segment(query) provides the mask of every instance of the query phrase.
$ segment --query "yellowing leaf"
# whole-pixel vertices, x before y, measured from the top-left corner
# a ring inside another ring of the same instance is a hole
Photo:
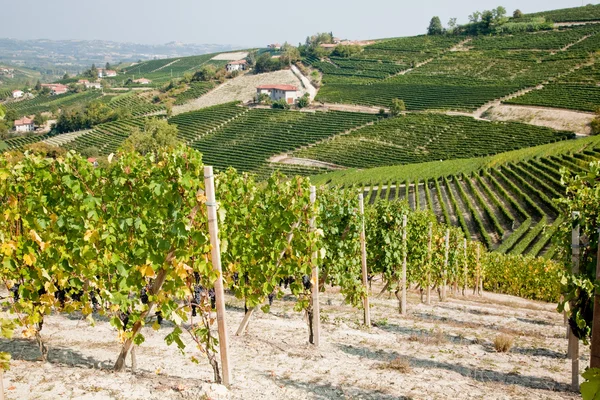
[[[23,256],[23,259],[26,265],[31,266],[36,262],[36,258],[35,255],[31,254],[27,254]]]
[[[142,276],[147,277],[151,277],[149,278],[155,277],[155,272],[152,267],[153,266],[147,265],[143,266],[142,265],[141,270]]]

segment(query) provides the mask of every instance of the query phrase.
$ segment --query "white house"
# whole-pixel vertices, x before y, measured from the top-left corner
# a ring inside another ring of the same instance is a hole
[[[23,91],[19,90],[13,90],[12,93],[13,98],[19,98],[23,97],[24,93]]]
[[[227,72],[230,72],[244,70],[247,68],[247,61],[245,60],[239,60],[235,61],[232,61],[226,64],[226,68]]]
[[[87,80],[79,80],[78,83],[83,85],[88,89],[92,88],[97,89],[101,89],[102,87],[100,82],[90,82]]]
[[[105,70],[102,68],[97,68],[97,73],[99,78],[103,78],[105,75]]]
[[[23,119],[15,120],[14,123],[14,127],[16,132],[31,132],[35,130],[33,119],[30,119],[26,117],[21,118]]]
[[[257,87],[257,96],[263,94],[267,94],[272,101],[277,101],[281,99],[285,99],[288,104],[294,104],[299,97],[299,93],[297,87],[292,85],[262,85]]]
[[[147,85],[151,83],[152,81],[148,79],[144,78],[141,78],[133,80],[133,82],[138,84]]]
[[[103,76],[106,77],[115,77],[117,76],[117,72],[113,70],[104,70]]]

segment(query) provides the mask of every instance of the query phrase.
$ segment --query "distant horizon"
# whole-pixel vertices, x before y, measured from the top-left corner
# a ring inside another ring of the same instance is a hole
[[[270,43],[289,43],[294,45],[304,42],[306,36],[319,32],[333,32],[336,36],[351,39],[369,39],[423,35],[432,16],[439,16],[445,26],[449,18],[456,18],[459,24],[467,23],[469,14],[503,5],[510,16],[516,8],[526,13],[581,6],[588,2],[579,0],[528,0],[526,4],[517,0],[475,0],[452,2],[441,0],[428,0],[414,4],[405,4],[390,0],[373,0],[367,4],[357,0],[334,0],[327,2],[308,0],[299,7],[295,6],[288,8],[273,0],[264,0],[258,5],[236,0],[232,0],[224,7],[218,4],[201,4],[192,0],[176,0],[167,6],[162,2],[155,0],[119,2],[115,0],[105,0],[99,8],[96,3],[71,0],[56,0],[52,2],[41,0],[19,0],[4,7],[8,15],[27,15],[36,20],[51,20],[55,23],[49,29],[47,24],[29,24],[24,26],[19,18],[8,18],[0,27],[0,37],[15,40],[86,41],[104,41],[152,46],[164,45],[175,42],[190,45],[208,45],[231,46],[239,49],[263,47]]]

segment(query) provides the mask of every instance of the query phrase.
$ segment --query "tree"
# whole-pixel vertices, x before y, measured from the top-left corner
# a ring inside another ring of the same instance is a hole
[[[270,101],[270,96],[265,93],[261,93],[257,96],[256,101],[259,104],[265,103],[268,104]]]
[[[337,45],[332,53],[332,55],[346,58],[351,57],[351,56],[361,52],[362,50],[361,46],[355,45]]]
[[[107,70],[110,70],[111,68],[111,66],[109,62],[107,62],[105,66],[106,71]]]
[[[135,129],[122,145],[123,149],[129,152],[133,151],[143,155],[151,153],[156,154],[160,149],[167,148],[175,148],[179,143],[177,137],[178,131],[176,125],[171,125],[165,120],[159,120],[154,118],[147,121],[144,126],[143,130]]]
[[[404,101],[399,99],[393,99],[392,102],[390,109],[390,114],[395,117],[400,115],[403,113],[402,112],[406,111],[406,106]]]
[[[298,100],[297,104],[298,108],[305,108],[309,106],[310,104],[310,97],[308,93],[307,93],[298,99]]]
[[[456,28],[457,24],[457,18],[450,18],[448,22],[448,29],[449,31],[453,31]]]
[[[64,74],[62,79],[65,80],[70,78],[69,74],[65,72],[65,74]]]
[[[270,72],[282,69],[282,63],[280,59],[276,58],[272,58],[270,53],[264,53],[257,58],[255,66],[255,70],[257,73]]]
[[[48,119],[43,115],[41,113],[37,113],[34,117],[34,122],[35,126],[41,127],[41,126],[45,125]]]
[[[290,45],[286,42],[282,47],[282,53],[280,57],[280,62],[283,64],[291,64],[297,61],[301,58],[299,50],[295,47]]]
[[[468,18],[470,23],[478,23],[482,14],[481,12],[477,11],[476,11],[469,15]]]
[[[438,16],[434,16],[431,20],[428,29],[428,35],[441,35],[444,33],[441,21],[439,17]]]
[[[35,87],[34,88],[35,91],[39,92],[42,88],[40,80],[39,79],[36,83]]]
[[[492,10],[492,13],[494,17],[494,22],[497,23],[501,23],[502,21],[505,17],[507,12],[506,8],[502,6],[498,6],[496,9]]]
[[[83,148],[80,152],[81,156],[85,158],[94,157],[98,157],[100,153],[99,149],[97,147],[93,146],[88,146],[90,147]]]
[[[513,13],[513,18],[518,19],[522,18],[523,17],[523,13],[522,12],[520,9],[516,9]]]
[[[192,79],[194,81],[209,81],[215,78],[216,70],[216,68],[212,65],[204,65],[195,73]]]

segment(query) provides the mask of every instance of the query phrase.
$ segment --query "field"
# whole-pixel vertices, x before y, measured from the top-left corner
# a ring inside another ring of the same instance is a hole
[[[313,159],[346,167],[367,168],[389,165],[398,165],[438,160],[484,156],[564,139],[571,135],[566,132],[557,132],[550,129],[515,123],[492,123],[475,120],[471,117],[453,116],[434,114],[409,114],[402,117],[384,120],[372,126],[357,130],[348,135],[337,137],[293,154],[298,157]]]
[[[538,33],[524,33],[506,36],[485,36],[467,39],[450,37],[440,38],[421,37],[385,40],[366,47],[360,55],[349,59],[331,58],[324,60],[306,58],[305,62],[322,71],[324,84],[316,100],[328,103],[344,103],[388,107],[393,98],[405,100],[408,110],[449,110],[472,111],[494,99],[504,97],[527,87],[534,87],[547,81],[557,79],[589,62],[589,57],[597,48],[599,26],[591,25]],[[464,51],[453,51],[460,44]],[[408,54],[417,58],[406,58]]]
[[[409,313],[405,318],[394,312],[395,301],[387,298],[373,299],[372,317],[375,325],[368,330],[360,326],[361,312],[341,304],[343,298],[329,288],[322,299],[322,345],[317,350],[306,342],[306,324],[301,314],[293,311],[289,301],[276,301],[269,314],[256,313],[245,336],[234,336],[234,330],[243,317],[243,304],[231,297],[227,298],[227,319],[229,330],[233,385],[230,391],[213,384],[209,367],[203,363],[196,365],[172,347],[167,347],[162,339],[168,326],[157,332],[145,328],[146,342],[137,349],[138,370],[136,374],[113,374],[110,368],[119,348],[115,340],[117,332],[102,320],[92,329],[85,320],[58,315],[47,318],[42,334],[50,346],[49,363],[37,362],[38,350],[34,342],[27,340],[0,341],[0,351],[12,351],[15,358],[5,380],[9,400],[23,399],[32,394],[39,399],[74,398],[92,392],[84,398],[105,399],[201,399],[207,392],[210,398],[255,400],[269,398],[310,399],[345,399],[454,398],[458,394],[465,399],[543,398],[548,399],[577,399],[577,395],[568,392],[570,361],[565,359],[567,342],[561,315],[555,312],[555,305],[488,293],[483,296],[452,297],[445,303],[420,304],[417,292],[409,292]],[[504,333],[514,338],[513,348],[507,353],[495,352],[493,345],[495,338]],[[581,360],[587,360],[589,356],[586,350]]]
[[[371,169],[362,171],[342,171],[330,173],[317,177],[316,182],[327,182],[333,185],[353,186],[358,190],[363,189],[367,202],[406,199],[413,209],[430,209],[437,215],[439,220],[459,227],[472,239],[481,241],[489,248],[501,253],[534,255],[552,257],[555,252],[550,240],[561,222],[558,210],[552,199],[562,197],[564,189],[560,182],[560,168],[576,172],[586,172],[589,162],[600,160],[599,139],[589,138],[529,148],[478,159],[456,160]]]
[[[531,18],[539,16],[542,16],[554,22],[570,22],[589,21],[600,20],[600,5],[594,5],[590,4],[584,7],[580,7],[561,9],[536,13],[527,14],[523,17],[527,18]]]

